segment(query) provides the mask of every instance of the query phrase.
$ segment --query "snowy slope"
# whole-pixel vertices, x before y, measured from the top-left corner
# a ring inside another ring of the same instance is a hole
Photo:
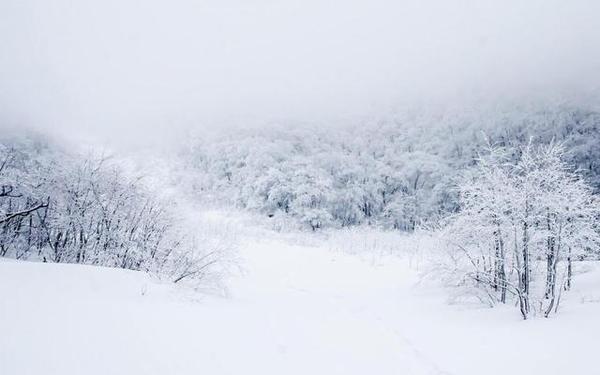
[[[489,310],[447,305],[440,290],[414,286],[416,276],[401,259],[388,259],[384,264],[374,265],[357,257],[319,247],[292,245],[281,240],[248,240],[243,250],[246,273],[232,281],[230,298],[204,297],[200,300],[169,285],[160,284],[141,273],[83,266],[0,261],[0,374],[129,374],[402,374],[588,374],[599,373],[594,360],[600,335],[600,293],[586,292],[599,289],[598,272],[580,276],[580,291],[574,291],[567,307],[556,317],[522,322],[514,309]]]

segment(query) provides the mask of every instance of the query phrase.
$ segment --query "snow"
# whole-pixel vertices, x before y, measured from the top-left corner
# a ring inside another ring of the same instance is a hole
[[[575,287],[559,314],[550,318],[522,321],[514,308],[491,309],[447,303],[446,292],[431,284],[418,284],[419,278],[406,257],[389,256],[376,262],[333,249],[324,240],[311,244],[293,243],[275,236],[247,237],[241,250],[244,272],[230,280],[230,296],[226,298],[191,293],[187,290],[159,282],[140,272],[76,265],[0,261],[0,374],[129,374],[395,374],[547,374],[594,374],[600,325],[600,292],[595,291],[600,282],[600,272],[593,270],[578,276]]]

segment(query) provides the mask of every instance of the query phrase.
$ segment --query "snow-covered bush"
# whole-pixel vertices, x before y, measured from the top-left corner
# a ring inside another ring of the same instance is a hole
[[[600,241],[600,228],[597,221],[600,216],[600,202],[590,186],[565,160],[565,149],[560,145],[551,143],[547,145],[522,147],[516,161],[511,160],[514,156],[502,147],[492,147],[489,153],[479,159],[477,165],[465,173],[458,186],[460,211],[448,219],[448,225],[443,229],[449,248],[450,269],[455,281],[494,304],[516,301],[525,320],[533,311],[547,316],[558,308],[562,291],[571,288],[574,260],[583,258],[592,251],[597,251]]]
[[[28,139],[7,139],[0,142],[0,256],[49,262],[79,263],[153,272],[177,282],[189,279],[202,279],[211,274],[225,258],[227,248],[221,244],[211,243],[208,237],[196,238],[179,227],[176,213],[167,203],[156,198],[138,179],[126,175],[117,164],[106,158],[71,154],[50,145]]]

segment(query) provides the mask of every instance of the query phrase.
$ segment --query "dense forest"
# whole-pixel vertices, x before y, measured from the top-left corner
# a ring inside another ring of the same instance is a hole
[[[211,136],[202,134],[190,141],[183,157],[188,167],[186,175],[190,178],[198,197],[205,200],[224,202],[260,212],[271,217],[282,216],[292,218],[306,228],[341,227],[365,224],[410,231],[419,225],[436,223],[442,218],[458,210],[457,179],[463,170],[473,166],[480,153],[490,146],[506,146],[515,162],[526,145],[555,142],[564,145],[566,162],[581,173],[597,193],[600,189],[600,112],[580,106],[563,105],[551,106],[532,105],[528,107],[486,107],[478,109],[458,109],[435,111],[409,111],[382,119],[366,121],[356,125],[336,127],[300,126],[294,129],[276,125],[258,130],[250,129]]]

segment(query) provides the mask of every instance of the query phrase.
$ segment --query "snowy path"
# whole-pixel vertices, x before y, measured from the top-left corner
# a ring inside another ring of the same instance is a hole
[[[385,306],[381,303],[399,292],[398,287],[399,281],[408,281],[397,269],[374,267],[356,258],[318,248],[295,246],[273,241],[264,241],[246,249],[250,273],[234,287],[236,298],[267,318],[263,344],[275,346],[276,354],[264,358],[266,362],[279,361],[272,373],[376,374],[438,374],[437,366],[419,353],[405,338],[385,325],[377,311]]]
[[[20,375],[37,374],[212,374],[325,374],[415,374],[526,374],[531,373],[560,374],[574,368],[584,369],[579,374],[588,374],[596,345],[591,345],[600,334],[597,304],[574,311],[564,311],[560,320],[540,320],[523,323],[510,311],[461,309],[444,305],[437,293],[415,292],[414,275],[402,260],[388,260],[384,266],[375,266],[356,257],[316,247],[295,246],[276,240],[255,240],[247,243],[242,250],[247,272],[231,282],[231,298],[208,297],[200,301],[191,301],[168,285],[157,285],[141,273],[72,265],[56,265],[0,261],[0,374]],[[500,354],[505,361],[495,361]],[[557,333],[562,339],[552,339]]]

